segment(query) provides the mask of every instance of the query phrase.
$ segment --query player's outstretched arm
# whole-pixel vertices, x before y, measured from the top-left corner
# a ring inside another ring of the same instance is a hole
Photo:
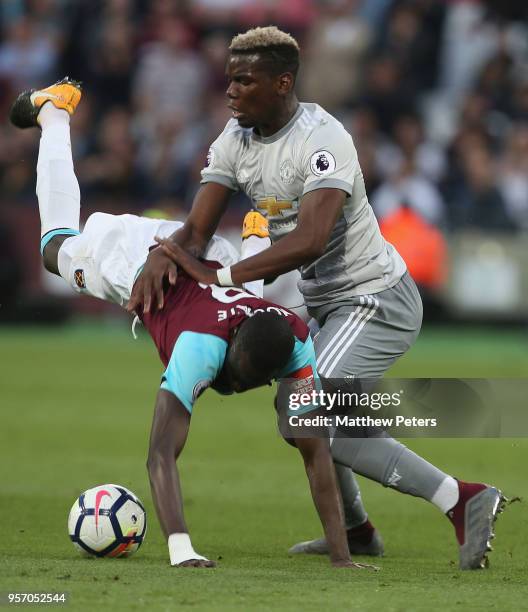
[[[325,438],[313,438],[295,437],[294,442],[303,457],[313,499],[322,524],[328,544],[330,560],[334,567],[347,567],[355,569],[378,569],[373,566],[352,562],[349,551],[344,522],[344,516],[333,463],[330,452],[329,441]]]
[[[312,425],[308,421],[314,422],[313,417],[322,416],[317,408],[307,413],[306,425],[297,420],[294,428],[290,424],[291,412],[289,408],[292,397],[290,384],[286,378],[279,382],[277,394],[275,398],[275,408],[277,412],[279,430],[285,441],[298,449],[303,458],[313,500],[320,518],[328,544],[331,564],[336,567],[341,567],[379,569],[374,566],[351,562],[345,527],[344,514],[329,443],[327,427]],[[316,389],[314,383],[305,378],[306,365],[311,362],[311,368],[315,369],[315,354],[298,371],[291,372],[287,378],[305,382],[306,388]],[[295,394],[299,385],[295,384]],[[302,372],[302,379],[297,375]]]
[[[176,231],[168,240],[169,244],[177,244],[185,251],[197,257],[202,255],[218,224],[226,209],[230,195],[234,192],[219,183],[210,182],[201,187],[195,197],[192,208],[182,228]],[[150,252],[142,271],[135,282],[127,308],[131,313],[142,306],[144,312],[149,312],[152,307],[162,309],[164,304],[163,293],[163,287],[164,279],[168,279],[169,283],[175,285],[177,276],[177,269],[175,264],[167,254],[159,247]]]
[[[192,547],[184,517],[182,495],[176,462],[185,444],[190,424],[190,414],[176,396],[162,388],[158,393],[151,431],[147,465],[155,508],[163,531],[168,540],[171,565],[182,567],[214,567],[215,563],[196,553]]]
[[[240,286],[246,282],[266,278],[272,278],[290,271],[312,261],[324,253],[331,233],[342,210],[346,193],[338,189],[324,188],[311,191],[303,197],[298,217],[297,227],[281,239],[262,252],[237,263],[229,268],[233,285]],[[168,241],[159,240],[165,253],[194,279],[205,284],[218,283],[217,273],[197,260],[187,251]]]

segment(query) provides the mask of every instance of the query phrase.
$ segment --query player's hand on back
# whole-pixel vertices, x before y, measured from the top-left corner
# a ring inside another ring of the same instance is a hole
[[[216,567],[216,563],[214,561],[206,559],[191,559],[184,561],[174,567],[185,567],[206,568],[212,568]]]
[[[144,313],[150,312],[152,304],[154,308],[162,309],[164,305],[164,295],[163,288],[164,280],[166,277],[171,285],[175,285],[177,278],[177,266],[161,248],[155,248],[149,254],[143,268],[134,284],[129,301],[127,305],[127,310],[131,312],[136,312],[142,305]]]
[[[217,278],[216,271],[206,266],[174,242],[157,237],[154,239],[159,243],[161,248],[164,252],[172,261],[183,269],[190,276],[198,282],[208,285],[217,283]]]

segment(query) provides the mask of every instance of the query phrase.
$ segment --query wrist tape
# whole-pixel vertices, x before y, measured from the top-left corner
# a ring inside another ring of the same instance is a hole
[[[174,566],[191,559],[207,560],[206,558],[200,555],[195,552],[191,543],[190,537],[188,533],[174,533],[168,536],[168,545],[171,565]]]
[[[219,285],[225,287],[229,287],[233,286],[233,282],[231,274],[231,265],[223,268],[216,271],[218,282]]]

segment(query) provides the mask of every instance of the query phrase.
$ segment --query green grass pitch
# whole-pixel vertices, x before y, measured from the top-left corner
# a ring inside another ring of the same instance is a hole
[[[229,610],[514,610],[528,608],[528,521],[525,503],[512,504],[499,521],[489,571],[459,572],[454,534],[449,522],[428,504],[361,479],[364,500],[371,518],[385,536],[386,554],[378,573],[331,569],[325,557],[288,557],[287,548],[298,540],[320,535],[321,530],[311,503],[300,457],[279,439],[275,429],[271,390],[265,389],[228,399],[208,391],[196,405],[189,441],[180,462],[186,514],[196,550],[219,561],[216,570],[177,569],[169,567],[167,551],[151,503],[145,464],[151,415],[161,367],[145,334],[135,343],[125,328],[81,326],[56,330],[29,329],[1,330],[2,364],[0,371],[1,424],[0,431],[0,501],[2,534],[0,542],[0,592],[68,591],[68,609]],[[527,337],[519,333],[454,330],[424,330],[417,345],[390,372],[396,376],[527,377],[528,369]],[[146,502],[149,524],[145,545],[130,559],[82,559],[67,538],[66,521],[70,506],[82,489],[112,481],[131,488]],[[491,440],[409,440],[409,446],[455,476],[497,483],[508,496],[527,496],[528,439]]]

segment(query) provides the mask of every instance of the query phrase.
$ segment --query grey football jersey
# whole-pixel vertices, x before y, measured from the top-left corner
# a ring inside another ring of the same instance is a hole
[[[254,208],[268,218],[271,240],[277,240],[296,227],[298,211],[302,196],[317,188],[335,188],[343,190],[347,195],[343,210],[331,234],[325,253],[315,261],[302,267],[299,287],[307,306],[319,306],[331,301],[341,301],[354,296],[380,292],[395,285],[405,272],[406,266],[396,249],[384,240],[366,195],[365,186],[356,151],[351,137],[340,122],[316,104],[302,103],[292,118],[281,130],[269,137],[260,137],[250,129],[241,128],[235,119],[231,119],[209,150],[206,167],[202,171],[202,183],[218,182],[234,190],[242,189],[252,201]],[[326,214],[322,207],[320,215]]]

